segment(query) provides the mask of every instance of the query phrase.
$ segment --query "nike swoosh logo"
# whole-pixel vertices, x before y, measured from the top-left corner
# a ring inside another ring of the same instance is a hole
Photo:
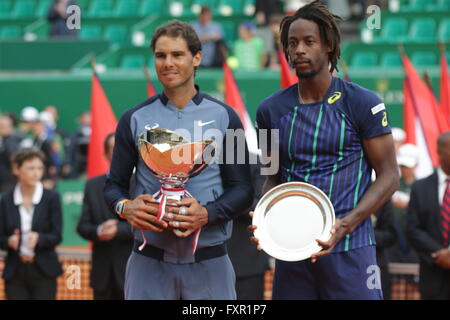
[[[215,120],[212,120],[207,122],[203,122],[200,120],[201,121],[197,121],[197,123],[199,127],[203,127],[204,126],[215,122]]]

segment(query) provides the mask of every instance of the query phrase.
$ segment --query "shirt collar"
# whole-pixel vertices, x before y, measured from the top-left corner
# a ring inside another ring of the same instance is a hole
[[[197,92],[192,99],[193,102],[197,105],[199,105],[201,102],[203,98],[203,96],[200,92],[200,87],[197,85],[195,85],[195,88]],[[167,105],[169,98],[165,95],[164,90],[160,95],[159,93],[159,97],[161,101],[164,105]]]
[[[439,167],[437,168],[438,176],[438,183],[441,184],[446,184],[446,179],[450,179],[450,176],[446,176],[448,175],[443,171],[441,167]]]
[[[43,192],[43,184],[39,181],[36,185],[32,198],[32,203],[35,205],[39,204],[42,198]],[[18,183],[15,188],[14,191],[14,204],[18,206],[23,204],[23,198],[22,194],[20,190],[20,183]]]

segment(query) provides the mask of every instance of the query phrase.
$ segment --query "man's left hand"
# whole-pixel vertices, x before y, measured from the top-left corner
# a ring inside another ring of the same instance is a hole
[[[311,256],[311,262],[314,263],[316,262],[318,258],[325,256],[330,254],[335,246],[343,237],[351,232],[351,229],[349,225],[345,220],[341,219],[336,219],[335,223],[331,231],[331,238],[327,241],[322,241],[318,239],[316,240],[319,245],[324,249],[317,253],[316,253]]]
[[[170,227],[181,230],[185,230],[186,231],[175,233],[180,237],[187,237],[195,231],[208,223],[208,213],[207,209],[199,204],[195,198],[186,198],[176,203],[179,207],[172,207],[166,206],[169,212],[164,215],[164,220],[168,222]]]

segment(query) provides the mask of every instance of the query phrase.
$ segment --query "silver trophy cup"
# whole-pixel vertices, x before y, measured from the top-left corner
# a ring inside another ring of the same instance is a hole
[[[166,129],[159,128],[153,129],[148,129],[141,135],[138,141],[139,151],[144,162],[152,174],[160,180],[161,185],[160,190],[153,195],[154,200],[153,205],[158,206],[158,213],[157,218],[162,219],[166,211],[166,206],[177,206],[176,203],[186,197],[192,197],[184,187],[189,178],[199,174],[208,164],[214,155],[215,149],[215,145],[213,140],[204,140],[197,142],[190,142],[174,132]],[[183,230],[174,229],[175,234],[179,234]]]

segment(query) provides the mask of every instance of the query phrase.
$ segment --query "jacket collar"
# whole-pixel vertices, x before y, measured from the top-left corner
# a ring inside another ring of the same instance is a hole
[[[32,202],[34,206],[35,205],[39,204],[42,198],[43,194],[43,184],[39,181],[36,185],[32,198]],[[13,196],[15,205],[18,206],[23,204],[23,198],[22,194],[20,190],[20,183],[18,183],[15,188]]]
[[[439,185],[444,184],[446,184],[446,180],[450,178],[450,176],[446,176],[448,175],[443,171],[441,167],[438,167],[436,171],[437,171],[438,179],[438,183]]]
[[[199,105],[201,102],[203,98],[203,94],[200,93],[200,87],[197,85],[195,85],[195,88],[197,92],[192,99],[193,102],[197,105]],[[167,105],[169,98],[165,95],[164,90],[160,95],[159,93],[159,97],[161,101],[164,105]]]

